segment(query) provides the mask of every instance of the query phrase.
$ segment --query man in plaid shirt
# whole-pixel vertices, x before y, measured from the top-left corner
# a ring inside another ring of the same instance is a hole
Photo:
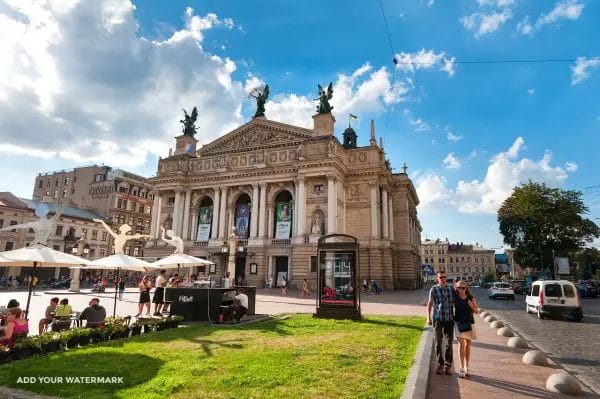
[[[438,364],[437,375],[444,373],[448,375],[452,374],[451,369],[453,357],[452,345],[454,328],[453,299],[452,289],[447,284],[447,277],[445,272],[438,272],[437,275],[438,284],[431,288],[427,305],[428,314],[427,315],[427,321],[429,325],[433,325],[435,330],[436,352]],[[446,348],[442,352],[442,338],[446,337]],[[433,322],[431,314],[433,308]]]

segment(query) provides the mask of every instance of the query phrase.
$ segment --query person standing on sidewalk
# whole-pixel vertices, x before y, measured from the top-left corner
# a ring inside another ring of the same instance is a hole
[[[459,348],[460,366],[459,378],[470,377],[468,368],[470,357],[470,351],[471,341],[477,339],[475,328],[475,322],[473,314],[479,312],[476,300],[469,291],[468,284],[462,280],[456,283],[456,291],[454,294],[454,311],[457,328],[457,338],[459,342]]]
[[[427,323],[434,326],[435,332],[436,351],[438,366],[436,373],[439,375],[443,373],[449,375],[453,374],[451,370],[453,358],[453,350],[452,345],[454,329],[454,313],[453,294],[452,290],[447,284],[447,278],[446,273],[442,271],[437,273],[438,284],[433,286],[430,291],[427,306]],[[442,349],[443,338],[446,338],[446,346],[444,350]],[[433,311],[433,321],[432,318],[432,309]]]

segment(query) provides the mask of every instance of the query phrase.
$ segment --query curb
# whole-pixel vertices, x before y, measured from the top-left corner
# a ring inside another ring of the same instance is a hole
[[[418,345],[415,355],[414,362],[407,377],[401,399],[421,399],[426,397],[432,356],[434,334],[431,326],[425,326]]]

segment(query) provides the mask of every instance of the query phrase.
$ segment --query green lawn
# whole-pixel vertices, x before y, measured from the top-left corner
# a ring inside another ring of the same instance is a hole
[[[143,336],[15,362],[0,367],[0,384],[60,397],[92,399],[97,398],[349,398],[396,398],[400,396],[415,353],[425,320],[421,317],[367,317],[360,322],[318,319],[308,315],[294,315],[263,322],[227,328],[199,325],[149,334]],[[17,378],[24,376],[112,376],[123,377],[124,384],[17,384]]]

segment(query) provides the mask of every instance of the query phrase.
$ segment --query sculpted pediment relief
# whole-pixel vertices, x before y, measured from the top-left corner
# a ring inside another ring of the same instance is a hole
[[[222,137],[210,143],[205,145],[198,151],[198,155],[205,156],[216,154],[231,152],[248,151],[260,148],[269,148],[287,146],[297,146],[308,137],[310,137],[308,133],[284,130],[264,125],[254,124],[249,126],[245,126]]]

